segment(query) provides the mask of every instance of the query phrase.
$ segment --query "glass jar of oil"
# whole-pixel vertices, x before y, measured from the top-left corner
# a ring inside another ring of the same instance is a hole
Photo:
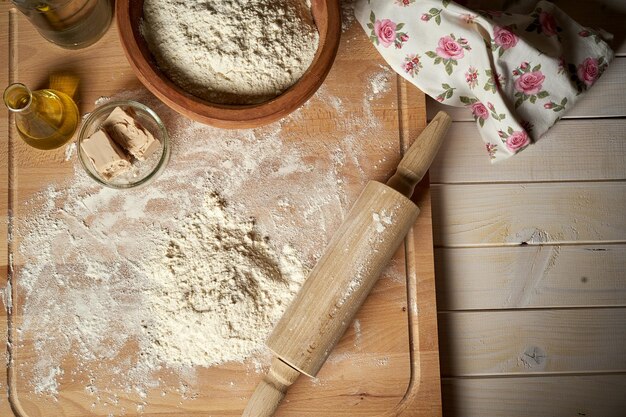
[[[73,49],[83,48],[92,44],[102,37],[107,30],[112,20],[113,10],[111,0],[12,0],[18,9],[27,16],[30,21],[44,38],[64,48]]]
[[[57,90],[45,89],[31,92],[24,84],[16,83],[9,86],[5,91],[3,96],[5,104],[15,117],[15,123],[18,133],[27,144],[40,150],[48,150],[60,147],[69,141],[73,136],[77,128],[79,120],[79,114],[77,106],[70,96]]]

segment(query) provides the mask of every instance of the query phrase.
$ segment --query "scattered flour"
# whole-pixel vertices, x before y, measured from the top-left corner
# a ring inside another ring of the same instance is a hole
[[[58,382],[57,377],[61,376],[63,375],[63,371],[58,365],[49,369],[49,372],[47,376],[43,377],[35,387],[33,391],[37,394],[45,393],[55,397],[58,395]]]
[[[390,80],[396,75],[386,66],[380,65],[381,71],[376,73],[371,76],[370,80],[370,93],[366,98],[371,101],[375,99],[384,93],[386,93],[391,89]]]
[[[388,366],[389,364],[389,357],[385,356],[386,357],[381,358],[376,361],[376,364],[379,366]]]
[[[297,288],[306,270],[312,267],[349,206],[372,173],[361,168],[362,138],[373,137],[383,126],[371,111],[346,113],[339,99],[324,87],[317,93],[317,100],[326,104],[340,130],[355,132],[346,136],[322,130],[304,141],[298,126],[307,115],[308,104],[282,121],[260,129],[231,131],[213,128],[181,118],[143,90],[123,93],[114,99],[135,99],[148,105],[159,114],[170,131],[172,156],[169,166],[157,180],[143,189],[118,191],[98,186],[75,163],[75,175],[66,182],[52,183],[18,207],[13,224],[15,267],[16,299],[12,303],[10,285],[2,293],[3,303],[17,306],[13,352],[20,359],[20,380],[28,381],[34,394],[56,396],[66,384],[82,384],[93,399],[92,408],[107,416],[127,413],[129,399],[147,413],[148,396],[180,395],[180,401],[196,398],[197,368],[228,361],[243,361],[248,372],[265,372],[271,357],[262,342]],[[387,155],[395,153],[395,144],[368,141],[368,149]],[[208,271],[221,274],[212,281]],[[116,393],[126,393],[122,402]]]
[[[159,66],[172,81],[185,90],[199,97],[212,102],[234,104],[246,104],[263,102],[278,95],[296,82],[310,66],[318,47],[319,37],[309,6],[300,0],[281,0],[270,2],[262,0],[223,0],[215,2],[208,2],[201,0],[180,1],[174,0],[145,0],[144,5],[144,18],[141,29],[151,51]]]
[[[392,224],[392,216],[388,214],[384,210],[380,213],[372,212],[372,218],[376,232],[380,233],[384,232],[387,226]]]
[[[7,283],[6,287],[2,288],[0,288],[0,302],[2,303],[2,307],[8,312],[11,312],[12,306],[12,287],[10,282],[7,282]]]
[[[97,106],[99,106],[107,102],[111,99],[109,96],[101,96],[97,99],[96,99],[94,104]]]
[[[63,160],[67,161],[71,160],[71,159],[75,153],[76,149],[76,142],[71,142],[73,143],[68,144],[65,149],[65,159]]]

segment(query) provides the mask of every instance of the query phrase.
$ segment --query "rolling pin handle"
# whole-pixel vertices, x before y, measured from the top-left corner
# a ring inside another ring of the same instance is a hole
[[[424,176],[436,155],[448,129],[452,120],[450,116],[444,112],[440,111],[426,127],[408,150],[400,162],[394,175],[387,181],[387,185],[409,198],[411,197],[417,184]]]
[[[289,386],[293,384],[300,375],[300,372],[290,366],[278,358],[274,358],[267,374],[262,381],[258,384],[247,405],[243,413],[242,417],[272,417],[284,397]]]

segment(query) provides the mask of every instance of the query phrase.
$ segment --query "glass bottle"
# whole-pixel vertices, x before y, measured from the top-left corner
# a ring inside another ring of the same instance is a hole
[[[113,13],[111,0],[12,0],[13,4],[23,13],[27,16],[30,21],[44,38],[64,48],[77,49],[86,47],[94,43],[104,35],[110,25]]]
[[[32,92],[24,84],[14,83],[5,90],[3,97],[5,103],[9,110],[14,114],[17,131],[25,142],[31,146],[43,150],[58,148],[68,142],[76,131],[79,121],[79,114],[77,106],[70,96],[62,92],[50,89],[43,89]]]

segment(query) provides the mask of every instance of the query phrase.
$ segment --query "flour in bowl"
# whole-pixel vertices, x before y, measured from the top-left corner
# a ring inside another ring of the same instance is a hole
[[[141,31],[160,69],[176,84],[187,92],[211,102],[229,104],[249,104],[262,102],[275,97],[294,84],[304,73],[313,61],[319,42],[319,36],[308,4],[303,0],[212,0],[145,0]]]

